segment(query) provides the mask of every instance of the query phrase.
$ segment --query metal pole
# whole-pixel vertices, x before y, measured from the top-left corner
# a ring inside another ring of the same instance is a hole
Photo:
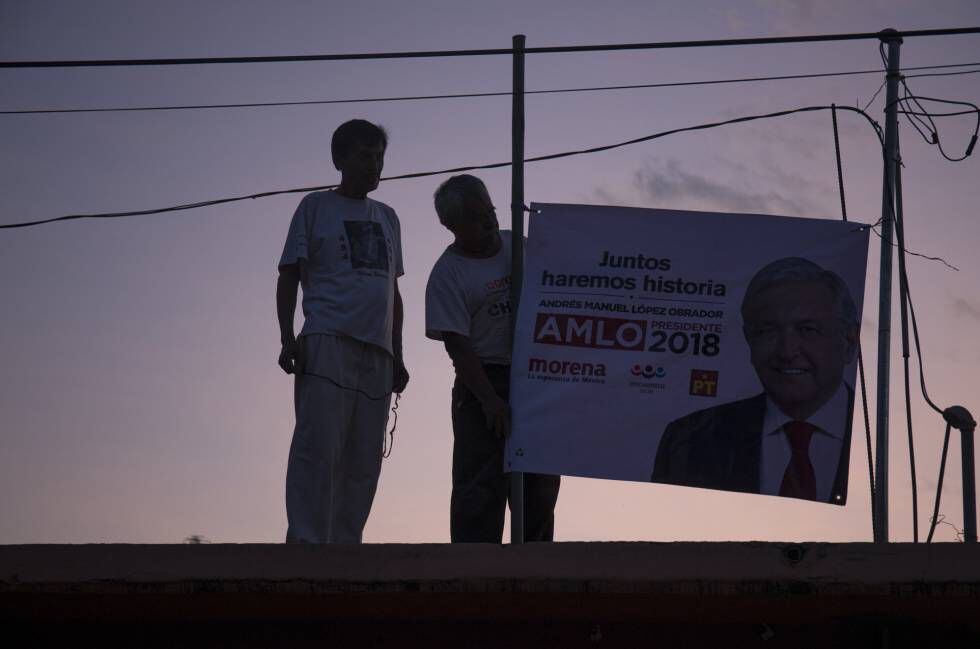
[[[975,428],[965,427],[961,429],[962,472],[963,476],[962,482],[964,518],[964,541],[968,543],[977,543],[976,503],[976,491],[974,457],[974,441],[973,437]]]
[[[895,222],[898,248],[900,306],[904,385],[909,453],[913,523],[913,541],[918,544],[918,494],[914,439],[910,408],[910,353],[908,315],[908,279],[906,269],[902,175],[902,165],[900,149],[900,143],[896,143],[896,149],[894,174],[895,184]]]
[[[523,279],[524,230],[524,64],[525,35],[513,35],[513,84],[512,107],[512,188],[511,211],[512,248],[511,299],[511,326],[513,335]],[[523,544],[525,539],[524,526],[524,474],[519,472],[511,472],[510,482],[511,544]]]
[[[886,80],[886,111],[884,177],[882,202],[879,313],[877,391],[876,485],[875,495],[877,519],[875,527],[875,543],[888,543],[888,462],[889,366],[891,323],[893,220],[896,155],[898,146],[897,107],[900,62],[899,55],[902,40],[892,28],[881,31],[880,40],[887,45],[888,69]]]

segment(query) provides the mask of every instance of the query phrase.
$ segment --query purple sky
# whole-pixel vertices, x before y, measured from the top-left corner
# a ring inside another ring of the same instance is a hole
[[[102,222],[84,220],[0,234],[0,543],[81,542],[177,542],[194,533],[219,542],[276,542],[285,536],[283,486],[292,419],[291,380],[277,368],[278,334],[274,309],[275,266],[298,194],[185,212]],[[530,46],[791,35],[980,25],[980,6],[974,0],[825,2],[763,0],[722,2],[411,2],[310,3],[306,2],[18,2],[0,0],[0,60],[271,55],[509,47],[513,33],[525,33]],[[0,116],[0,223],[77,213],[137,209],[337,181],[327,144],[334,126],[354,116],[381,122],[391,131],[386,175],[510,159],[510,99],[498,98],[173,112]],[[606,153],[527,166],[526,201],[634,205],[840,218],[830,116],[817,113],[673,137]],[[144,68],[0,70],[0,109],[329,99],[510,90],[509,57]],[[424,338],[422,303],[427,272],[450,239],[430,205],[438,177],[383,183],[374,195],[399,211],[404,241],[405,355],[413,378],[401,403],[393,456],[386,462],[365,539],[372,542],[447,542],[451,439],[449,412],[450,363],[440,345]],[[962,402],[977,414],[980,310],[978,157],[952,165],[903,123],[904,193],[909,249],[942,256],[961,270],[914,258],[909,267],[931,396],[943,406]],[[869,540],[870,522],[863,426],[855,427],[847,508],[655,485],[566,478],[559,501],[556,537],[561,540]],[[883,79],[872,76],[527,97],[527,155],[613,143],[670,128],[807,105],[868,103]],[[844,43],[528,56],[527,89],[644,83],[871,69],[880,66],[876,41]],[[840,116],[849,215],[871,223],[880,216],[880,149],[863,119]],[[899,337],[893,334],[891,538],[911,539],[911,511]],[[931,511],[944,425],[914,396],[921,529]],[[980,61],[980,36],[906,39],[901,58],[905,67]],[[918,94],[980,103],[980,74],[908,79]],[[863,339],[874,391],[878,242],[872,239]],[[942,512],[958,526],[961,519],[958,439],[952,444]],[[961,155],[973,128],[973,116],[943,120],[940,133],[950,154]],[[481,173],[503,217],[510,200],[509,168]],[[954,531],[941,526],[936,538],[951,541]],[[883,93],[868,110],[881,116]]]

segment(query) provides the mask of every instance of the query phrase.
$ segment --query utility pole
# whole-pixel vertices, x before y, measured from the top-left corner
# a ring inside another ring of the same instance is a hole
[[[878,354],[876,423],[877,427],[875,473],[875,509],[877,516],[874,527],[874,539],[876,543],[888,543],[888,530],[889,378],[889,369],[892,299],[892,269],[895,198],[895,174],[898,143],[897,104],[899,79],[901,38],[894,29],[886,29],[880,33],[879,38],[887,47],[885,142],[881,230]]]
[[[962,472],[962,492],[964,516],[964,542],[977,544],[976,491],[974,437],[976,422],[972,418],[967,412],[966,417],[969,423],[960,426],[961,436]]]
[[[513,35],[512,155],[512,196],[511,200],[512,266],[510,294],[512,346],[523,278],[524,246],[524,140],[525,133],[524,114],[524,64],[525,34]],[[523,544],[525,539],[524,526],[524,473],[512,472],[510,478],[511,538],[511,544]]]

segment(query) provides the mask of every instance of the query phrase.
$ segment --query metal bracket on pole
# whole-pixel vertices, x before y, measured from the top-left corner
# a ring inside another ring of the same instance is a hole
[[[895,204],[895,173],[898,144],[897,101],[900,76],[900,50],[902,39],[893,28],[880,32],[879,39],[887,45],[886,105],[884,170],[881,227],[881,238],[877,385],[875,483],[875,510],[877,517],[874,528],[874,540],[878,543],[888,543],[888,464],[889,442],[888,428],[889,418],[889,362],[891,342],[893,223]]]
[[[514,35],[513,40],[512,150],[512,196],[511,200],[512,264],[510,297],[511,305],[511,330],[513,335],[523,279],[524,244],[524,130],[524,63],[525,35]],[[511,544],[523,544],[525,539],[524,526],[524,474],[514,471],[510,475]]]

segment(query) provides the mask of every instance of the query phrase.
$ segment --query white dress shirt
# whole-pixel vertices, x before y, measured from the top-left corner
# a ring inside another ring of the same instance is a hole
[[[806,421],[817,428],[810,440],[809,455],[816,476],[816,496],[818,501],[829,502],[839,463],[847,422],[849,397],[843,381],[832,398]],[[760,494],[778,495],[784,475],[792,454],[788,439],[782,428],[785,424],[794,420],[781,411],[772,399],[767,396],[763,427],[760,464]]]

